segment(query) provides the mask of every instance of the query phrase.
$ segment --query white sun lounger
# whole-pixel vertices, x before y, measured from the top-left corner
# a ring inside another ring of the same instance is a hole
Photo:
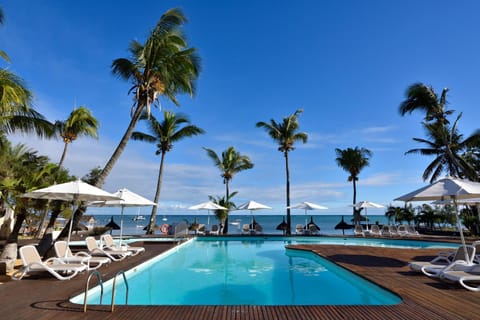
[[[105,256],[109,258],[114,261],[119,261],[124,259],[128,256],[129,256],[133,255],[131,251],[117,250],[111,250],[107,248],[104,249],[99,247],[95,238],[90,236],[85,239],[88,251],[93,256]]]
[[[43,262],[35,246],[31,245],[26,245],[19,249],[20,256],[23,264],[22,268],[13,273],[12,278],[14,280],[21,280],[25,275],[33,273],[44,272],[48,272],[58,279],[61,280],[68,280],[74,277],[79,273],[87,269],[86,264],[76,263],[67,263],[55,258],[50,258],[44,261]]]
[[[468,290],[476,292],[480,291],[480,264],[475,264],[467,268],[463,267],[464,270],[454,270],[459,268],[457,266],[453,266],[447,270],[445,270],[441,273],[440,278],[441,280],[451,282],[458,283],[462,286]]]
[[[103,265],[111,262],[110,258],[106,257],[102,257],[98,256],[94,257],[83,251],[77,252],[73,254],[68,246],[66,241],[56,241],[54,245],[55,251],[58,259],[66,262],[67,263],[81,263],[87,265],[89,271],[90,270],[97,269]]]
[[[107,248],[110,250],[117,251],[124,251],[124,250],[133,252],[132,253],[132,255],[137,255],[137,254],[145,252],[145,248],[141,247],[137,247],[129,246],[128,244],[124,243],[123,242],[121,246],[116,244],[115,243],[113,238],[110,234],[106,234],[101,237],[101,243],[103,244],[102,249]]]
[[[443,271],[452,270],[453,267],[456,270],[464,270],[468,267],[472,266],[474,264],[473,260],[475,256],[476,248],[470,245],[461,246],[457,249],[453,258],[452,263],[447,266],[431,265],[422,267],[421,270],[426,276],[438,278],[441,277]],[[465,256],[465,247],[467,252],[467,256]]]

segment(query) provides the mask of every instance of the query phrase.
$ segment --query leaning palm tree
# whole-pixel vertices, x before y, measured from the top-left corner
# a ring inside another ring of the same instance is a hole
[[[144,44],[134,40],[130,45],[131,58],[120,58],[113,61],[112,66],[112,72],[125,80],[130,81],[132,85],[129,91],[133,96],[133,105],[131,111],[131,120],[119,144],[105,166],[96,184],[100,188],[104,183],[106,178],[124,150],[133,132],[135,126],[144,110],[150,115],[151,104],[158,104],[160,96],[164,96],[179,106],[176,95],[185,93],[192,96],[195,91],[195,81],[198,77],[200,65],[194,48],[189,48],[181,29],[187,19],[179,9],[171,9],[161,16],[159,21]]]
[[[154,201],[158,205],[163,177],[164,162],[166,153],[172,150],[173,144],[185,138],[195,136],[204,133],[204,130],[196,126],[190,124],[190,121],[186,115],[178,114],[164,110],[164,118],[162,122],[158,122],[154,116],[149,116],[145,111],[141,117],[141,119],[147,120],[147,126],[149,133],[137,132],[133,132],[132,137],[133,140],[143,141],[151,143],[156,143],[157,148],[156,155],[161,155],[160,164]],[[153,206],[148,227],[147,228],[146,234],[152,234],[154,229],[156,218],[157,206]]]
[[[204,148],[207,152],[208,156],[213,160],[214,164],[221,172],[221,176],[225,185],[226,190],[225,195],[225,201],[229,202],[230,198],[229,183],[233,178],[236,173],[253,168],[253,164],[248,156],[241,155],[240,153],[235,150],[233,146],[231,146],[221,153],[221,159],[213,150],[208,148]],[[224,229],[223,228],[225,234],[228,233],[228,212],[227,212]]]
[[[446,125],[442,125],[438,122],[432,123],[423,123],[424,128],[428,139],[417,138],[412,139],[427,146],[423,148],[417,148],[409,150],[404,154],[420,154],[430,156],[435,156],[434,160],[428,165],[424,172],[422,177],[424,181],[430,178],[430,183],[436,181],[443,173],[447,173],[450,177],[467,178],[473,181],[479,181],[478,173],[469,161],[468,157],[465,156],[470,148],[474,148],[480,144],[480,130],[476,130],[472,135],[463,140],[463,135],[458,132],[458,122],[462,115],[461,113],[457,118],[452,126]]]
[[[289,152],[295,150],[294,146],[295,142],[299,141],[306,143],[309,136],[303,132],[298,132],[299,128],[298,117],[303,111],[302,109],[298,109],[296,112],[287,117],[284,117],[282,122],[277,122],[271,118],[270,123],[262,122],[257,122],[256,127],[265,129],[272,139],[278,143],[278,150],[283,153],[285,158],[286,180],[286,188],[287,226],[286,235],[291,235],[291,225],[290,202],[290,185],[289,162]]]
[[[98,128],[98,122],[96,118],[92,114],[88,108],[81,106],[71,112],[68,118],[64,121],[56,121],[54,125],[56,131],[63,140],[64,144],[64,148],[62,153],[61,158],[58,164],[59,170],[61,169],[67,152],[68,145],[74,141],[80,136],[87,136],[97,138],[98,136],[97,132]]]
[[[337,165],[351,174],[348,178],[348,181],[352,181],[353,185],[353,213],[354,223],[357,224],[360,220],[360,211],[362,210],[355,207],[357,190],[356,183],[358,181],[358,177],[362,169],[369,166],[369,161],[372,153],[369,149],[356,147],[352,148],[342,149],[336,148],[335,151],[337,155],[336,161]]]

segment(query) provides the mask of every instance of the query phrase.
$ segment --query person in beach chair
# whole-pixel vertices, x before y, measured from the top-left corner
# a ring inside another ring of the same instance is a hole
[[[48,272],[56,278],[60,280],[68,280],[74,277],[79,273],[87,269],[87,265],[80,263],[67,263],[57,258],[50,258],[44,261],[43,262],[35,246],[31,245],[25,245],[18,250],[23,264],[22,268],[13,273],[11,277],[14,280],[21,280],[25,275],[40,272]]]
[[[125,243],[123,243],[120,245],[115,244],[113,237],[109,234],[106,234],[101,237],[101,248],[107,248],[114,251],[131,251],[133,256],[134,255],[138,255],[137,254],[145,252],[145,248],[143,247],[132,247]]]
[[[92,270],[97,269],[103,265],[111,263],[110,258],[106,257],[93,257],[87,253],[82,251],[77,252],[73,254],[68,246],[66,241],[56,241],[54,245],[55,252],[58,259],[63,261],[67,263],[81,263],[87,265],[87,270]]]
[[[101,248],[99,247],[95,238],[91,236],[90,236],[85,239],[87,247],[88,250],[90,255],[95,256],[105,256],[109,258],[114,261],[120,261],[126,258],[127,257],[132,255],[132,251],[127,251],[113,250],[106,248]]]

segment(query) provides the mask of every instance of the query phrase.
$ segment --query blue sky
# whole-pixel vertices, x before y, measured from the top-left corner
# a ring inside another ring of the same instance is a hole
[[[480,3],[473,1],[315,1],[138,1],[39,1],[17,0],[0,4],[5,13],[5,24],[0,29],[0,48],[8,53],[12,61],[8,68],[23,78],[35,95],[35,108],[51,120],[65,119],[75,106],[86,105],[100,121],[99,140],[81,139],[71,145],[65,164],[72,174],[82,176],[95,166],[103,167],[127,127],[132,100],[127,94],[130,84],[111,75],[110,65],[114,59],[128,56],[127,48],[132,39],[143,41],[163,13],[169,8],[180,7],[190,20],[185,29],[190,45],[197,48],[202,60],[203,69],[197,84],[197,95],[192,99],[182,95],[180,109],[162,99],[163,108],[187,114],[193,123],[207,131],[204,135],[178,142],[167,156],[160,206],[162,212],[178,210],[208,199],[208,195],[224,194],[223,180],[202,147],[212,148],[219,153],[231,145],[252,159],[255,168],[238,174],[231,182],[231,190],[240,192],[234,201],[238,204],[250,200],[266,203],[282,213],[285,205],[285,180],[284,159],[276,145],[263,130],[254,127],[256,122],[282,119],[299,108],[305,109],[299,120],[301,129],[309,135],[309,143],[298,146],[290,155],[291,183],[291,203],[309,201],[330,207],[325,213],[340,214],[351,213],[352,187],[347,174],[335,164],[335,148],[364,147],[372,151],[371,165],[360,173],[357,200],[368,200],[387,205],[395,198],[426,184],[421,178],[424,169],[432,159],[417,155],[404,155],[405,151],[419,146],[411,138],[423,136],[420,113],[401,118],[398,108],[407,87],[414,82],[422,82],[433,86],[437,92],[448,86],[450,108],[464,113],[459,128],[467,136],[479,127],[478,95],[480,67]],[[104,188],[110,192],[123,187],[153,199],[159,162],[152,145],[130,141],[125,152],[108,178]],[[35,138],[16,136],[13,141],[23,142],[58,161],[63,147],[61,141],[40,141]],[[384,213],[370,209],[369,213]]]

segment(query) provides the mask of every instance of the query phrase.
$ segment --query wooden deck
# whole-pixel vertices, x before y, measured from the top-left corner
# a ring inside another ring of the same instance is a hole
[[[21,281],[9,281],[5,278],[0,279],[0,295],[1,319],[173,319],[190,319],[194,320],[213,319],[244,319],[248,320],[267,319],[273,320],[280,319],[363,319],[368,320],[383,319],[426,319],[430,320],[459,319],[480,319],[480,293],[474,293],[453,285],[448,285],[409,271],[406,263],[411,260],[429,260],[438,250],[424,249],[397,249],[348,246],[312,245],[304,245],[295,247],[304,250],[311,250],[398,294],[403,299],[403,303],[393,306],[116,306],[113,313],[109,313],[109,306],[90,306],[86,314],[82,312],[82,306],[68,302],[69,297],[79,294],[85,286],[86,274],[68,281],[60,281],[48,276],[25,279]],[[118,270],[126,270],[170,248],[172,244],[144,242],[147,253],[99,269],[105,279],[111,278]]]

